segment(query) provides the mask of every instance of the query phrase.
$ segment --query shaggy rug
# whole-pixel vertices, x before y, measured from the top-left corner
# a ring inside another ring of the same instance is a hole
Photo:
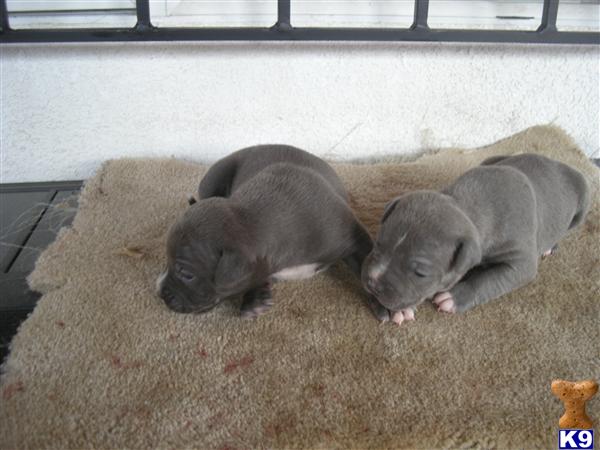
[[[203,315],[182,315],[169,311],[154,294],[155,280],[164,265],[165,232],[186,207],[186,194],[193,192],[207,167],[172,159],[124,159],[107,162],[85,186],[80,198],[80,209],[71,228],[62,230],[54,244],[41,255],[29,284],[44,295],[14,339],[1,383],[0,444],[3,448],[191,448],[214,449],[297,448],[557,448],[557,423],[563,407],[549,390],[552,379],[600,379],[600,233],[599,172],[561,129],[543,126],[530,129],[485,148],[470,150],[449,149],[408,163],[338,164],[334,166],[348,187],[357,215],[374,233],[385,202],[400,193],[419,188],[440,188],[490,155],[538,152],[564,161],[582,170],[592,182],[594,205],[586,223],[562,242],[557,254],[541,262],[538,278],[525,288],[462,315],[453,316],[437,313],[429,303],[418,308],[416,321],[400,326],[377,323],[363,302],[360,286],[342,265],[309,280],[277,284],[274,308],[255,321],[240,320],[237,301],[228,302]],[[590,415],[600,420],[600,394],[587,405]]]

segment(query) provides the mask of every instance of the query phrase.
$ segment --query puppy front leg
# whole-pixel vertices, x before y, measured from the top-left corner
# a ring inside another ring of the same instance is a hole
[[[249,291],[244,294],[241,309],[241,316],[244,318],[255,318],[267,312],[273,304],[271,289],[271,285],[268,282],[263,285]]]
[[[466,311],[475,306],[484,304],[491,300],[510,292],[532,281],[537,273],[537,260],[530,260],[508,261],[486,266],[478,266],[467,273],[464,278],[448,291],[439,293],[434,296],[433,301],[438,307],[439,312],[458,313]]]

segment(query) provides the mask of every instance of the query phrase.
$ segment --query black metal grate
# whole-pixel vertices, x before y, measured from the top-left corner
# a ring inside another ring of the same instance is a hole
[[[53,242],[59,229],[63,226],[69,226],[75,214],[81,181],[0,184],[0,339],[0,364],[8,352],[10,342],[20,324],[34,308],[41,294],[31,291],[28,286],[27,279],[32,270],[40,252]]]
[[[14,30],[10,28],[6,4],[6,0],[0,0],[0,43],[52,42],[150,41],[335,41],[410,41],[433,42],[476,42],[499,43],[568,44],[600,44],[600,32],[563,32],[557,30],[556,24],[559,0],[544,0],[542,20],[537,31],[505,30],[436,29],[427,25],[429,0],[415,0],[414,17],[413,25],[409,28],[352,28],[294,27],[291,22],[291,0],[278,0],[278,20],[271,28],[251,27],[223,28],[219,27],[199,28],[155,27],[151,22],[149,0],[136,0],[137,24],[132,28],[72,29],[38,29]]]

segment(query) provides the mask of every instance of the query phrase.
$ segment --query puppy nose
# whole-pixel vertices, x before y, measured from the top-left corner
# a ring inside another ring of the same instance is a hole
[[[174,302],[175,298],[175,297],[171,291],[165,286],[162,286],[159,292],[159,295],[168,305]]]
[[[160,292],[160,296],[163,300],[166,306],[170,309],[176,312],[187,312],[186,307],[183,302],[176,297],[173,292],[168,289],[163,287]]]

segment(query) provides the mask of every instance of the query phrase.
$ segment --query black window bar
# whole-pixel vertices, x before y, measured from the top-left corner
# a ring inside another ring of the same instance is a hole
[[[333,27],[293,27],[291,20],[291,0],[278,0],[278,20],[271,28],[263,27],[155,27],[151,22],[149,0],[136,0],[137,24],[132,28],[36,29],[24,29],[14,30],[10,28],[6,0],[0,0],[0,43],[73,42],[148,41],[383,41],[450,42],[513,43],[549,44],[600,44],[600,32],[558,31],[556,25],[559,0],[544,0],[542,19],[540,26],[534,31],[511,30],[445,29],[429,28],[428,23],[429,0],[415,0],[414,19],[411,28]]]

